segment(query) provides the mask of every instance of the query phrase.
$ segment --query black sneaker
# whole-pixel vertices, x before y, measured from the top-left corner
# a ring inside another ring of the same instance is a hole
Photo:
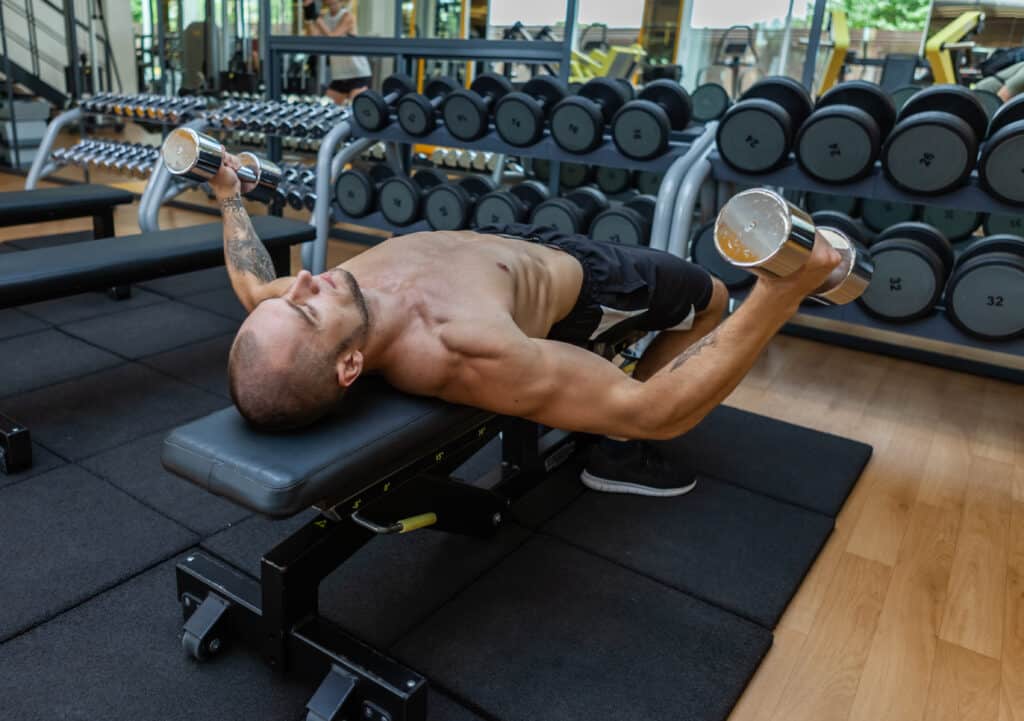
[[[696,477],[691,469],[686,469],[669,463],[651,443],[643,441],[616,441],[601,438],[590,450],[588,461],[580,476],[583,484],[595,491],[633,494],[660,497],[678,496],[689,492],[696,486]]]

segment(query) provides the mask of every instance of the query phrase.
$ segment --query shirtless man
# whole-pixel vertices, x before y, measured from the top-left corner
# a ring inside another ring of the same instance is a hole
[[[378,373],[399,390],[529,419],[546,426],[606,436],[593,447],[582,481],[597,490],[668,496],[688,492],[695,478],[669,467],[646,439],[670,439],[691,429],[735,388],[773,336],[838,263],[839,255],[820,238],[804,268],[784,279],[762,275],[741,308],[720,325],[729,298],[725,287],[701,268],[666,253],[561,235],[550,230],[514,226],[497,233],[461,231],[410,234],[386,241],[315,277],[303,269],[294,277],[275,278],[272,264],[241,203],[236,158],[229,157],[211,183],[222,207],[226,263],[234,290],[250,314],[238,332],[229,356],[230,393],[241,414],[256,426],[272,429],[296,428],[315,420],[340,402],[345,392],[363,373]],[[605,359],[582,348],[620,323],[637,330],[661,331],[629,376]]]

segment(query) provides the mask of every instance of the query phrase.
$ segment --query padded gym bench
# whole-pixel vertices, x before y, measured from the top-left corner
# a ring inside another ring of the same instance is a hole
[[[542,434],[536,424],[433,399],[407,395],[372,377],[359,380],[336,413],[309,428],[292,433],[268,434],[251,429],[232,406],[174,430],[165,440],[161,459],[167,469],[217,494],[269,517],[289,516],[314,506],[321,514],[262,556],[260,582],[211,556],[196,550],[177,566],[177,595],[184,612],[183,647],[194,658],[202,661],[220,649],[229,636],[250,645],[277,671],[292,671],[322,682],[307,705],[307,721],[336,721],[343,718],[376,721],[425,721],[427,686],[424,677],[371,648],[318,615],[318,584],[374,536],[429,528],[481,537],[491,536],[504,521],[506,508],[572,454],[576,437],[554,429]],[[451,474],[501,430],[503,462],[476,485],[454,478]]]
[[[44,222],[91,216],[93,220],[93,238],[103,238],[114,236],[114,210],[116,206],[132,203],[135,197],[131,192],[103,185],[84,184],[0,193],[0,227]]]
[[[223,265],[223,226],[219,222],[204,225],[88,241],[66,245],[26,250],[5,254],[0,265],[0,309],[124,285]],[[255,230],[269,252],[278,276],[290,273],[290,246],[312,240],[316,230],[306,223],[269,216],[257,216],[252,219]],[[0,414],[0,472],[13,473],[26,468],[32,463],[29,430]],[[48,192],[36,189],[25,194]]]

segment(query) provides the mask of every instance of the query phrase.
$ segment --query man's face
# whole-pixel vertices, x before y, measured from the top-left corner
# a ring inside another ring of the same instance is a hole
[[[274,349],[276,358],[268,358],[269,362],[286,362],[301,344],[315,344],[318,349],[340,354],[344,343],[354,337],[358,341],[359,330],[365,331],[365,303],[355,281],[346,271],[336,268],[314,277],[307,270],[300,271],[295,280],[282,296],[262,301],[246,319],[243,328],[254,331]]]

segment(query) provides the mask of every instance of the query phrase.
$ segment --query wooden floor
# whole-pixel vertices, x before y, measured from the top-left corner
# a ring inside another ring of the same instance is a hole
[[[776,630],[775,644],[732,716],[731,721],[1024,721],[1024,387],[788,337],[778,337],[728,402],[741,408],[868,442],[875,447],[874,457],[838,519],[836,530]],[[89,228],[88,220],[0,230],[0,239]],[[210,216],[164,208],[161,218],[163,228],[213,221]],[[137,232],[134,206],[117,211],[118,234]],[[332,242],[331,261],[339,262],[356,251],[352,246]],[[0,190],[21,188],[22,178],[0,174]]]

